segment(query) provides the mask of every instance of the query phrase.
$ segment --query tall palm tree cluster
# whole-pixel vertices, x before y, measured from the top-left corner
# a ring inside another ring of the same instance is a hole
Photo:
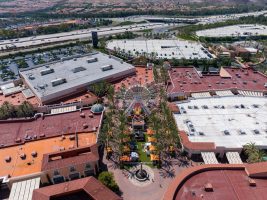
[[[105,113],[105,117],[103,123],[100,135],[98,141],[103,144],[104,144],[106,148],[111,150],[115,154],[118,159],[124,154],[125,150],[125,146],[127,146],[129,139],[129,131],[127,122],[127,118],[123,110],[118,110],[113,108],[111,109]]]
[[[155,144],[157,152],[158,156],[159,155],[160,159],[166,155],[170,153],[170,151],[171,147],[176,148],[180,148],[181,146],[180,139],[178,134],[178,130],[174,119],[171,111],[168,106],[166,101],[164,99],[160,104],[159,108],[153,111],[149,117],[149,125],[151,129],[155,132],[155,137],[157,142]]]
[[[263,150],[258,149],[255,144],[256,143],[249,143],[245,145],[244,146],[244,151],[247,157],[248,157],[247,162],[250,163],[255,163],[264,161],[264,156],[265,158],[266,154]]]

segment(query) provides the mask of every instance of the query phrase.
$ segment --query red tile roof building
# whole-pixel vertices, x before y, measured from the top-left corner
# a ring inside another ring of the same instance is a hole
[[[43,176],[41,182],[46,183],[46,182],[59,183],[68,180],[72,180],[77,179],[82,177],[96,175],[98,171],[99,154],[98,153],[98,145],[94,143],[94,145],[82,147],[74,149],[57,152],[46,154],[45,153],[43,157],[41,171],[47,175],[44,178]],[[48,178],[48,180],[45,179]]]
[[[214,199],[249,200],[261,200],[265,199],[265,196],[267,184],[267,173],[267,163],[258,163],[260,164],[234,165],[226,164],[206,165],[202,165],[195,167],[189,168],[181,172],[170,185],[166,192],[164,196],[164,200],[188,200],[205,199],[210,200]],[[252,175],[258,172],[262,172],[265,171],[265,174],[262,174],[256,178]],[[256,169],[253,174],[247,172],[252,169]]]
[[[90,110],[84,110],[81,112],[77,111],[75,112],[53,115],[40,116],[36,118],[21,120],[10,120],[0,121],[0,149],[3,143],[4,147],[20,144],[25,142],[30,141],[51,137],[60,136],[64,134],[78,133],[83,132],[95,132],[98,128],[100,124],[101,120],[101,115],[95,115],[90,112]],[[83,114],[81,117],[82,112]]]
[[[68,199],[75,200],[122,200],[122,198],[117,195],[109,189],[96,179],[93,177],[87,177],[89,178],[84,178],[72,181],[54,185],[49,186],[34,190],[32,200],[64,200]]]
[[[211,75],[204,75],[193,67],[181,67],[177,68],[173,68],[169,71],[170,81],[167,89],[168,97],[172,99],[183,96],[189,96],[193,93],[204,92],[212,92],[222,90],[232,90],[230,91],[244,90],[257,91],[267,93],[267,88],[264,86],[267,82],[267,76],[259,72],[252,69],[225,68],[222,68],[219,74]]]

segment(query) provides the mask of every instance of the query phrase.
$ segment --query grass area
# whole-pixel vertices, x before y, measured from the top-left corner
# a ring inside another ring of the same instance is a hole
[[[151,166],[149,167],[153,167],[152,163],[150,159],[150,156],[147,156],[146,152],[142,149],[144,149],[144,144],[146,143],[147,139],[147,134],[145,134],[145,141],[143,142],[137,142],[138,150],[139,158],[140,162],[151,162],[151,164],[146,163],[146,165]]]
[[[196,35],[186,34],[178,34],[178,36],[177,37],[181,39],[193,41],[197,41],[198,39]]]
[[[151,157],[147,156],[146,152],[143,151],[143,149],[145,142],[137,142],[138,148],[138,152],[140,161],[143,162],[151,162],[150,158]]]
[[[124,26],[128,25],[141,24],[146,23],[146,21],[135,22],[129,21],[123,21],[125,22],[121,22],[115,26]]]
[[[152,31],[152,29],[146,29],[144,30],[140,30],[136,32],[145,33],[151,33]]]

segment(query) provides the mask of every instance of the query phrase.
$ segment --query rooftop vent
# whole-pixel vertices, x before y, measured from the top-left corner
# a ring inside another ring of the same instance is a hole
[[[50,68],[47,68],[40,71],[41,76],[43,76],[49,74],[54,73],[54,69]]]
[[[242,130],[240,130],[240,134],[242,135],[246,135],[246,132]]]
[[[113,69],[113,66],[111,65],[104,65],[106,66],[102,66],[101,69],[103,71],[107,71]]]
[[[199,132],[200,137],[201,136],[202,136],[206,135],[202,132]]]
[[[53,87],[60,85],[64,83],[66,83],[66,79],[64,78],[57,78],[59,79],[52,80],[51,83]]]
[[[45,89],[45,85],[44,84],[40,84],[42,85],[39,85],[40,90],[41,89]]]
[[[29,74],[29,79],[32,80],[36,79],[35,78],[32,73],[30,76]]]
[[[73,69],[72,70],[73,73],[77,73],[83,71],[85,71],[87,69],[83,67],[77,67]]]
[[[99,61],[98,60],[98,58],[89,58],[88,60],[87,58],[87,63],[91,63]]]
[[[260,134],[259,130],[257,129],[256,129],[252,131],[256,134]]]
[[[230,132],[228,130],[224,130],[224,135],[230,135]]]
[[[208,184],[205,184],[204,188],[206,192],[213,192],[213,187],[211,183],[206,183]]]
[[[249,186],[254,187],[256,187],[256,183],[254,179],[249,179]]]

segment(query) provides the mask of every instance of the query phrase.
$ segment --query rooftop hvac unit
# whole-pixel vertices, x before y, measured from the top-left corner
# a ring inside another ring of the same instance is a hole
[[[113,66],[111,65],[104,65],[106,66],[102,66],[101,69],[103,71],[107,71],[113,69]]]
[[[33,75],[29,75],[29,79],[32,80],[36,79],[35,78]]]
[[[48,75],[46,74],[54,73],[54,69],[50,68],[47,68],[40,71],[41,76]]]
[[[83,67],[77,67],[73,69],[72,70],[73,73],[77,73],[83,71],[85,71],[87,69]]]
[[[45,89],[45,85],[41,84],[43,85],[39,85],[40,90],[41,89]]]
[[[98,58],[89,58],[88,60],[87,58],[87,63],[91,63],[99,61],[98,60]]]
[[[52,80],[51,83],[53,87],[58,86],[56,85],[60,85],[66,82],[66,79],[64,78],[57,78],[59,79]]]

